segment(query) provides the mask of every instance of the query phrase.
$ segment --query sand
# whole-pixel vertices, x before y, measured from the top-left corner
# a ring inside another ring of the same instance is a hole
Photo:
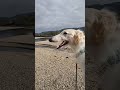
[[[34,49],[34,45],[35,44],[30,41],[32,41],[34,42],[33,37],[32,35],[22,35],[18,36],[7,37],[0,39],[0,90],[34,90],[34,71],[35,65],[34,67],[35,61]]]
[[[75,90],[76,88],[76,59],[74,55],[74,54],[69,47],[58,50],[56,48],[58,44],[59,43],[51,43],[47,40],[39,41],[39,40],[35,42],[35,87],[36,89],[34,90]],[[84,89],[83,80],[81,74],[82,73],[78,63],[78,71],[77,78],[78,76],[77,86],[77,90],[86,90]],[[41,38],[37,38],[35,39],[39,39]]]

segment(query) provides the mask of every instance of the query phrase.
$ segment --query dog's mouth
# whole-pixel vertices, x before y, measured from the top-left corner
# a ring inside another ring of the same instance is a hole
[[[62,47],[63,46],[67,45],[69,43],[70,42],[66,40],[65,41],[61,41],[63,42],[56,48],[58,49]]]

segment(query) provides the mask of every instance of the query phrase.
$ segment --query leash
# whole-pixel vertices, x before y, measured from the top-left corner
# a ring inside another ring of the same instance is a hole
[[[76,64],[76,81],[75,90],[78,90],[77,83],[77,62]]]
[[[76,63],[76,81],[75,90],[78,90],[77,82],[78,80],[77,73],[78,75],[77,69],[78,65],[77,67],[77,61]],[[84,47],[81,51],[80,49],[80,52],[76,54],[76,58],[83,54],[84,52],[85,54],[85,49]]]

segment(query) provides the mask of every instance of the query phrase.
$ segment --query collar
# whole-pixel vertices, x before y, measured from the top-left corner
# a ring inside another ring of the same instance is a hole
[[[76,57],[78,57],[84,53],[85,53],[85,48],[81,49],[76,55]]]

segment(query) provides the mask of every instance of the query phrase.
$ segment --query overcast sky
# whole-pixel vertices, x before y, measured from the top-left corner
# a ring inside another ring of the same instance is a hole
[[[76,27],[80,27],[84,26],[84,22],[85,14],[84,16],[85,12],[84,14],[85,1],[83,0],[0,0],[0,17],[8,17],[15,16],[17,14],[25,13],[30,12],[34,12],[35,9],[36,13],[36,31],[47,30],[47,31],[52,30],[54,30],[64,28]],[[86,0],[87,3],[85,4],[94,4],[98,3],[100,4],[113,2],[117,2],[120,0]]]
[[[65,28],[82,27],[84,27],[85,21],[85,0],[36,0],[35,9],[36,17],[35,15],[36,20],[35,18],[36,25],[35,23],[36,27],[36,31],[37,33],[40,32],[44,31],[59,30]],[[119,1],[117,0],[111,0],[111,2],[108,0],[86,0],[86,4],[97,4],[97,3],[99,4],[110,3],[114,1]]]
[[[36,7],[35,11],[36,15],[35,18],[36,16],[36,32],[47,31],[59,29],[66,28],[78,27],[82,27],[84,26],[85,16],[85,1],[83,0],[36,0]]]

